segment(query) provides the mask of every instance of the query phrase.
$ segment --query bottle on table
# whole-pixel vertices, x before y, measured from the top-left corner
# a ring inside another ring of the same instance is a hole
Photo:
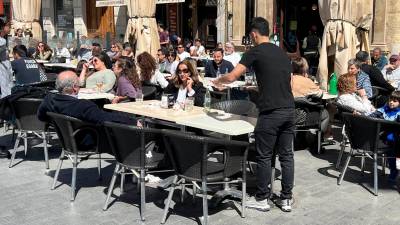
[[[333,72],[330,77],[329,84],[329,94],[336,95],[337,95],[338,91],[337,90],[337,81],[338,83],[336,72]]]
[[[216,75],[217,80],[220,76],[221,78],[220,68],[218,67],[216,74]]]
[[[209,88],[207,86],[204,100],[204,110],[205,112],[209,112],[211,108],[211,96]]]

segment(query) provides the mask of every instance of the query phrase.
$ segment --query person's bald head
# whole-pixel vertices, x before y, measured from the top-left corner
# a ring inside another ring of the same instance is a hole
[[[70,71],[63,71],[65,72],[61,72],[57,77],[56,82],[56,89],[60,92],[58,93],[67,94],[77,94],[79,91],[79,81],[77,76],[74,72]]]

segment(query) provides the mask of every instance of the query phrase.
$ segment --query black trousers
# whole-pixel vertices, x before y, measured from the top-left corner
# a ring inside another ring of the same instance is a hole
[[[294,175],[294,168],[293,145],[295,125],[294,124],[295,113],[294,108],[283,108],[277,109],[271,111],[261,112],[258,118],[257,124],[255,128],[255,142],[257,154],[256,156],[257,168],[257,184],[256,199],[261,200],[268,198],[271,195],[269,186],[271,182],[271,167],[273,151],[276,149],[282,170],[282,182],[281,198],[286,199],[292,198],[292,194]]]

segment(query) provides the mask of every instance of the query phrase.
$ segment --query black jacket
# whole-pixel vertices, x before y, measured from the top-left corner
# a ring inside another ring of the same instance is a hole
[[[204,98],[206,90],[201,82],[198,82],[193,84],[193,87],[192,87],[195,92],[194,96],[193,94],[194,100],[194,105],[202,107],[204,103]],[[176,100],[178,95],[179,89],[174,84],[170,83],[164,90],[164,93],[171,94],[175,95],[174,96],[174,100]]]
[[[223,59],[218,68],[218,66],[215,62],[214,60],[209,60],[206,65],[205,68],[205,76],[208,77],[216,77],[216,75],[219,68],[219,70],[221,75],[225,74],[227,71],[228,73],[231,72],[234,68],[234,67],[232,63],[224,59]]]
[[[394,92],[395,88],[385,80],[380,70],[375,67],[371,65],[366,64],[362,64],[361,66],[361,70],[368,74],[370,78],[371,84],[373,86],[375,86],[383,88],[388,90],[390,94],[393,90]]]
[[[116,122],[121,123],[136,125],[136,121],[133,117],[129,117],[124,114],[119,113],[115,112],[107,112],[101,109],[93,102],[88,100],[78,99],[72,96],[59,94],[48,94],[44,99],[38,110],[37,114],[40,121],[49,121],[47,114],[47,112],[53,112],[66,115],[89,122],[96,124],[101,124],[106,121]]]

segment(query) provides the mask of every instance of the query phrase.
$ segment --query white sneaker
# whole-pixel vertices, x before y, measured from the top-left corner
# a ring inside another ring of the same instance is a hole
[[[400,158],[396,158],[396,169],[399,170],[400,170]]]
[[[287,212],[291,212],[292,208],[292,206],[294,202],[293,198],[289,199],[278,199],[276,203],[277,203],[278,207],[280,207],[282,211]]]
[[[247,208],[251,208],[256,209],[262,211],[268,211],[270,210],[270,206],[268,202],[268,198],[263,200],[256,200],[254,196],[250,198],[245,202],[245,204]]]

